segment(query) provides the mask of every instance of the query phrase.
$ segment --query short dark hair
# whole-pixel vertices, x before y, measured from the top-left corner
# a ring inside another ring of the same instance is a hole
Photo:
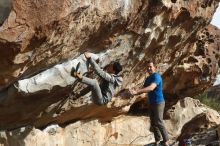
[[[113,65],[113,69],[115,72],[115,74],[117,74],[122,71],[122,65],[118,62],[114,62]]]
[[[154,61],[150,59],[146,61],[147,64],[152,63],[154,64]]]

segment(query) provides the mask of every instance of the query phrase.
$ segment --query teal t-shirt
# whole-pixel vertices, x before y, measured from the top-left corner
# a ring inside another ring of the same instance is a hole
[[[162,79],[160,74],[158,73],[153,73],[153,74],[146,78],[144,83],[144,87],[146,87],[153,83],[155,83],[157,85],[155,89],[152,91],[148,93],[149,100],[150,104],[158,104],[164,102],[164,98],[162,90]]]

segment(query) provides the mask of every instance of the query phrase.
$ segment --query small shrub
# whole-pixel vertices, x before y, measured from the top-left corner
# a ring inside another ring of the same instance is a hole
[[[203,93],[199,95],[194,98],[200,100],[200,102],[218,111],[220,111],[220,101],[218,99],[210,97],[208,97],[207,93]]]

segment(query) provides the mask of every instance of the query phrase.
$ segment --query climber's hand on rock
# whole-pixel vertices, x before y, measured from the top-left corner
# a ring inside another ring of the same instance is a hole
[[[79,72],[77,72],[73,70],[71,72],[71,76],[75,78],[82,79],[83,77],[81,73]]]
[[[77,73],[76,77],[81,80],[82,80],[83,77],[81,73]]]
[[[84,54],[87,59],[90,59],[92,55],[93,54],[89,52],[85,52]]]
[[[129,89],[129,90],[132,95],[136,95],[137,93],[138,92],[134,89]]]

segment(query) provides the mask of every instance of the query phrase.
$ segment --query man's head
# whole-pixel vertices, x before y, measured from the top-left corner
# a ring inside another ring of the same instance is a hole
[[[156,72],[156,66],[155,68],[154,64],[152,60],[148,60],[147,63],[147,71],[150,75]]]
[[[117,74],[121,72],[122,71],[122,67],[120,63],[119,62],[115,62],[111,64],[110,64],[105,67],[105,70],[109,73]]]

